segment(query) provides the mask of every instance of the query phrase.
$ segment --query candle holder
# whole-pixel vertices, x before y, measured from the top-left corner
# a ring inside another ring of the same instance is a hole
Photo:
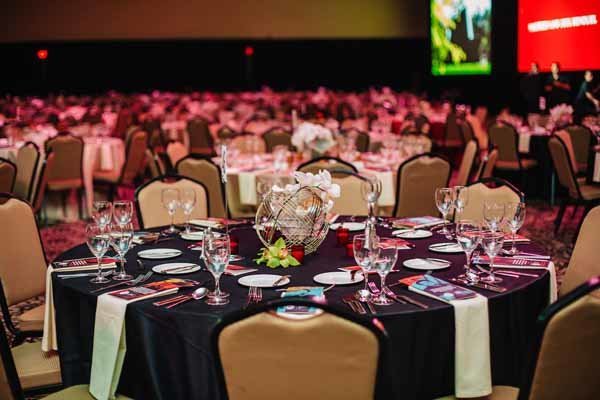
[[[348,241],[350,242],[345,245],[346,252],[346,256],[351,257],[349,258],[354,258],[354,249],[352,241]]]
[[[291,254],[299,263],[303,263],[303,261],[305,254],[305,250],[304,245],[300,244],[296,244],[298,245],[292,245],[291,248]]]
[[[337,229],[336,234],[336,236],[338,245],[343,246],[347,244],[349,240],[349,238],[350,232],[348,228],[345,228],[341,226]]]

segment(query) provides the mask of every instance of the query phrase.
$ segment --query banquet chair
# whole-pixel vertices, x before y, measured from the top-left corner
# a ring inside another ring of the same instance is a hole
[[[600,207],[595,207],[585,216],[578,235],[561,285],[559,291],[559,296],[566,294],[582,283],[594,276],[600,275],[600,261],[597,255],[598,238],[600,233]]]
[[[564,128],[570,135],[575,157],[575,161],[578,167],[576,171],[578,173],[587,171],[588,158],[590,153],[590,149],[594,135],[588,127],[581,125],[569,125]]]
[[[525,195],[509,182],[503,179],[491,177],[482,179],[476,182],[467,185],[468,199],[463,211],[458,215],[455,216],[456,221],[460,219],[464,220],[483,221],[484,202],[494,202],[502,204],[525,202]]]
[[[304,400],[311,398],[334,400],[371,399],[375,398],[388,399],[395,398],[395,390],[387,374],[388,357],[387,338],[382,326],[376,321],[361,319],[342,310],[331,306],[299,299],[279,299],[224,316],[212,332],[212,343],[220,391],[230,400],[275,399],[285,392],[285,398],[291,400]],[[301,318],[293,318],[277,311],[282,307],[291,306],[312,307],[317,313]]]
[[[187,129],[189,140],[190,152],[194,154],[201,154],[212,155],[214,151],[214,141],[209,129],[209,124],[206,120],[199,118],[195,118],[188,121],[187,125]]]
[[[560,185],[566,189],[568,193],[567,197],[562,197],[560,207],[555,220],[555,235],[559,230],[566,208],[569,204],[578,205],[585,205],[584,217],[590,209],[600,201],[600,187],[595,185],[587,184],[577,179],[569,153],[567,146],[560,137],[553,135],[548,141],[548,147],[556,174]]]
[[[576,174],[579,170],[579,166],[576,158],[572,140],[570,134],[565,130],[559,130],[553,133],[556,136],[561,139],[565,146],[568,154],[570,163],[573,170]],[[585,178],[579,180],[579,182],[584,182]]]
[[[179,160],[183,159],[188,155],[188,151],[183,143],[175,141],[171,141],[166,148],[166,152],[168,156],[171,166],[175,166]]]
[[[467,143],[472,140],[476,140],[473,128],[470,122],[466,120],[460,122],[459,125],[460,130],[463,140],[464,143]]]
[[[361,189],[363,180],[365,179],[356,173],[344,170],[334,171],[333,170],[332,183],[339,184],[341,193],[339,198],[334,199],[333,207],[330,213],[342,215],[363,216],[368,215],[368,210],[366,202],[361,200]]]
[[[243,135],[239,135],[232,139],[229,145],[230,149],[236,149],[242,154],[248,154],[252,155],[257,154],[261,154],[266,152],[266,147],[265,140],[258,136],[250,134]]]
[[[507,172],[518,173],[524,178],[527,175],[526,172],[537,166],[537,161],[530,159],[526,159],[521,157],[518,150],[518,144],[519,136],[516,130],[510,125],[503,123],[496,123],[489,128],[489,139],[492,145],[496,146],[498,150],[498,158],[494,169]]]
[[[193,179],[204,184],[208,190],[208,195],[210,207],[208,213],[208,217],[227,218],[227,214],[224,201],[225,192],[223,184],[221,180],[221,172],[219,166],[213,163],[211,159],[204,156],[192,154],[178,161],[176,165],[176,171],[178,175]]]
[[[66,215],[66,206],[67,196],[70,191],[77,190],[79,201],[79,215],[81,219],[83,208],[83,192],[84,188],[83,175],[83,157],[84,145],[83,140],[66,132],[61,132],[56,137],[49,139],[45,142],[45,149],[47,154],[51,150],[55,155],[54,163],[47,168],[48,179],[46,191],[51,192],[58,192],[62,193],[62,197],[64,213]]]
[[[291,133],[281,128],[276,127],[271,129],[264,133],[263,138],[265,142],[267,152],[271,153],[276,146],[285,146],[289,149],[291,149],[291,137],[292,137]]]
[[[16,162],[17,168],[17,173],[13,190],[16,195],[21,198],[28,201],[32,201],[33,191],[35,185],[35,181],[40,159],[40,152],[38,146],[32,142],[27,142],[18,150]]]
[[[15,183],[16,176],[18,175],[17,167],[12,161],[0,157],[0,192],[12,193]]]
[[[48,178],[48,170],[54,165],[54,153],[51,152],[46,154],[45,159],[41,163],[36,184],[36,187],[32,195],[33,198],[31,202],[32,207],[35,214],[41,222],[46,223],[47,219],[45,215],[44,204]]]
[[[94,188],[108,187],[108,200],[113,202],[118,187],[125,185],[133,185],[135,180],[143,170],[146,155],[145,151],[147,144],[148,136],[145,131],[139,129],[129,135],[126,146],[126,156],[125,161],[120,170],[98,171],[94,171]]]
[[[229,140],[234,138],[239,135],[237,132],[227,126],[222,126],[217,132],[217,137],[222,140]]]
[[[15,336],[15,343],[19,343],[26,337],[40,336],[43,329],[44,313],[44,308],[43,304],[24,312],[16,318],[18,329],[10,317],[9,307],[45,293],[46,258],[38,228],[33,210],[29,203],[12,195],[4,193],[0,195],[0,241],[2,248],[0,252],[0,309],[7,328]]]
[[[478,148],[476,140],[469,140],[466,145],[461,162],[458,170],[456,179],[453,185],[465,186],[469,181],[475,162],[476,158],[478,154]]]
[[[345,171],[353,173],[358,173],[357,169],[351,164],[341,159],[335,157],[323,156],[305,162],[301,164],[297,167],[297,170],[306,173],[311,172],[309,173],[317,174],[321,170],[326,170],[330,171],[334,175],[341,171]]]
[[[483,159],[479,165],[479,171],[478,169],[475,181],[485,178],[491,178],[494,174],[494,169],[496,166],[496,161],[498,161],[498,148],[494,146],[488,152],[483,158]]]
[[[166,173],[166,169],[162,159],[154,152],[152,148],[147,148],[145,151],[146,160],[146,164],[150,172],[151,179],[163,175]]]
[[[434,153],[424,153],[410,158],[403,162],[399,167],[397,172],[396,191],[396,199],[394,209],[393,216],[398,217],[431,216],[435,216],[439,214],[435,202],[435,189],[448,186],[451,173],[451,166],[449,161],[445,158]]]
[[[598,343],[600,336],[600,277],[593,277],[567,294],[544,310],[537,320],[537,332],[531,338],[531,351],[524,357],[523,376],[519,388],[506,386],[493,386],[493,393],[486,399],[493,400],[551,400],[578,399],[585,400],[598,398],[600,391],[600,380],[598,380],[597,363],[600,356],[600,347]],[[454,396],[448,396],[437,400],[452,400]]]
[[[441,146],[445,148],[458,148],[464,145],[463,139],[463,135],[459,126],[456,114],[452,112],[447,115],[445,129],[444,140]]]
[[[351,136],[355,136],[355,142],[356,150],[360,152],[368,152],[370,148],[370,137],[368,133],[359,130],[355,128],[351,128],[343,131],[342,132],[346,137]]]
[[[138,187],[135,192],[135,201],[137,216],[141,229],[165,226],[170,224],[170,218],[162,203],[162,189],[180,189],[188,188],[193,189],[196,193],[196,205],[191,215],[191,219],[202,218],[208,217],[209,204],[208,191],[205,185],[192,179],[176,175],[164,175],[153,179]],[[185,218],[181,209],[178,209],[174,217],[174,224],[180,224],[184,222]]]

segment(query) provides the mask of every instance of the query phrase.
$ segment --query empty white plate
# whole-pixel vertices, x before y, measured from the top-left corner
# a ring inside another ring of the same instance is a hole
[[[397,230],[392,232],[393,235],[400,238],[407,239],[417,239],[428,238],[432,236],[434,234],[430,231],[426,230]]]
[[[340,285],[347,285],[357,283],[363,281],[364,278],[362,272],[357,272],[354,276],[354,280],[353,280],[350,272],[341,271],[332,272],[322,273],[315,276],[313,278],[315,282],[327,285],[333,285],[331,284]]]
[[[199,241],[203,240],[204,232],[202,231],[195,231],[188,233],[182,232],[180,233],[180,237],[185,240],[195,241]],[[214,237],[219,237],[222,235],[221,234],[217,232],[213,232]]]
[[[286,277],[279,282],[276,286],[273,284],[282,276],[273,274],[257,274],[253,275],[249,275],[242,277],[238,281],[238,283],[244,286],[251,287],[251,286],[255,287],[268,288],[274,287],[283,286],[289,283],[290,279]]]
[[[429,259],[423,258],[416,258],[412,259],[404,260],[403,265],[408,268],[419,270],[437,270],[444,269],[450,267],[451,263],[446,260],[430,258]]]
[[[140,251],[137,255],[138,257],[146,259],[164,259],[173,258],[178,256],[182,254],[181,250],[176,249],[164,248],[158,248],[156,249],[151,249]]]
[[[191,263],[167,263],[163,264],[157,265],[151,268],[155,273],[164,274],[170,274],[174,275],[183,274],[187,274],[195,272],[200,270],[201,268],[199,265]]]
[[[438,243],[430,245],[428,248],[431,251],[441,253],[459,253],[463,252],[463,250],[461,246],[457,243],[453,242],[449,242],[445,243]]]
[[[344,222],[343,227],[348,229],[350,231],[360,231],[365,229],[365,223],[359,222]],[[331,225],[330,224],[330,229],[335,230],[337,230],[342,224],[343,223],[335,223]]]

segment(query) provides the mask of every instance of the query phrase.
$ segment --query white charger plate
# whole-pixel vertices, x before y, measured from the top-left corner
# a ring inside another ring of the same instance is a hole
[[[360,231],[365,229],[365,223],[359,222],[344,222],[343,227],[348,229],[348,230],[353,232],[356,231]],[[343,223],[335,223],[330,225],[330,229],[335,230],[337,230],[342,224]]]
[[[195,272],[200,270],[201,268],[199,265],[191,263],[165,263],[152,267],[152,271],[159,274],[165,274],[174,275],[187,274]],[[178,268],[182,268],[185,267],[191,267],[188,269],[178,271],[170,272],[167,270],[172,270]]]
[[[255,286],[253,287],[269,288],[283,286],[289,283],[290,279],[286,277],[282,280],[275,286],[274,283],[282,276],[273,274],[255,274],[253,275],[248,275],[241,277],[238,281],[238,283],[244,286],[250,287]]]
[[[328,272],[319,274],[313,277],[314,281],[321,284],[330,285],[334,284],[337,285],[348,285],[358,283],[364,280],[363,272],[357,272],[354,276],[354,280],[352,280],[350,272],[342,271],[337,271],[335,272]]]
[[[433,261],[429,261],[423,258],[414,258],[403,261],[403,265],[408,268],[418,270],[439,270],[448,268],[452,265],[450,261],[439,259],[432,259]]]
[[[165,248],[157,248],[155,249],[151,249],[140,251],[137,256],[144,259],[166,259],[178,257],[183,252],[177,249]]]
[[[448,242],[446,243],[438,243],[430,245],[428,248],[430,251],[440,253],[460,253],[464,252],[462,248],[458,243],[452,242]]]
[[[418,229],[420,230],[397,230],[392,232],[392,236],[393,235],[400,238],[407,239],[419,239],[428,238],[432,236],[433,234],[431,231]]]

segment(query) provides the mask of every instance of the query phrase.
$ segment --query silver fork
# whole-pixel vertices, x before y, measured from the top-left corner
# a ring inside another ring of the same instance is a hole
[[[90,292],[91,293],[95,293],[108,289],[114,288],[120,286],[134,286],[149,279],[152,274],[152,270],[147,273],[138,275],[135,279],[128,281],[115,283],[101,288],[96,289]]]
[[[253,286],[252,285],[249,289],[247,297],[247,301],[244,307],[245,308],[247,308],[248,307],[250,303],[252,303],[255,296],[256,290],[257,288]]]

